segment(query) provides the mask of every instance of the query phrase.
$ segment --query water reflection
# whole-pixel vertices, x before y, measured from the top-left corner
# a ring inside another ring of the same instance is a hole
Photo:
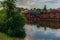
[[[45,30],[44,31],[44,27],[37,28],[36,25],[25,25],[26,35],[27,33],[26,40],[60,40],[60,29],[52,29],[48,28]]]
[[[60,27],[60,21],[40,21],[39,25],[40,23],[40,26],[49,27],[55,29],[59,29]]]

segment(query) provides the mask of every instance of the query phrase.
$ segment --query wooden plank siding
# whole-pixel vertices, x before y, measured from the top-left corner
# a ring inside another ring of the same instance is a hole
[[[41,12],[39,16],[35,16],[37,15],[26,13],[28,14],[24,14],[27,20],[28,21],[35,22],[33,21],[45,20],[54,20],[52,21],[56,20],[59,21],[60,19],[60,13],[58,11],[57,13],[49,12],[43,13],[45,12]]]

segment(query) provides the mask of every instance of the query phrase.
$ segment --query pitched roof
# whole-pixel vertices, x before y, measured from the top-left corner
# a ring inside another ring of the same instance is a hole
[[[60,10],[60,7],[56,9],[56,10]]]
[[[39,14],[36,10],[31,10],[30,9],[29,14],[33,14],[34,15],[39,16],[40,12]]]

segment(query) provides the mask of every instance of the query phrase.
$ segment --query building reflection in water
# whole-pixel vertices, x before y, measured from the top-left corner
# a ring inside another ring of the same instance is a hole
[[[40,23],[40,27],[41,26],[47,27],[55,29],[59,29],[60,27],[60,22],[58,21],[40,21],[39,25]]]

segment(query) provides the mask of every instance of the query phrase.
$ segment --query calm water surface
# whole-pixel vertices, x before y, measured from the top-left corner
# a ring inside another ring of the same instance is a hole
[[[44,31],[44,27],[39,26],[41,27],[39,28],[38,29],[36,25],[27,25],[26,23],[25,28],[25,30],[27,35],[25,39],[26,40],[60,40],[60,29],[52,29],[47,27],[46,31],[45,29]]]

